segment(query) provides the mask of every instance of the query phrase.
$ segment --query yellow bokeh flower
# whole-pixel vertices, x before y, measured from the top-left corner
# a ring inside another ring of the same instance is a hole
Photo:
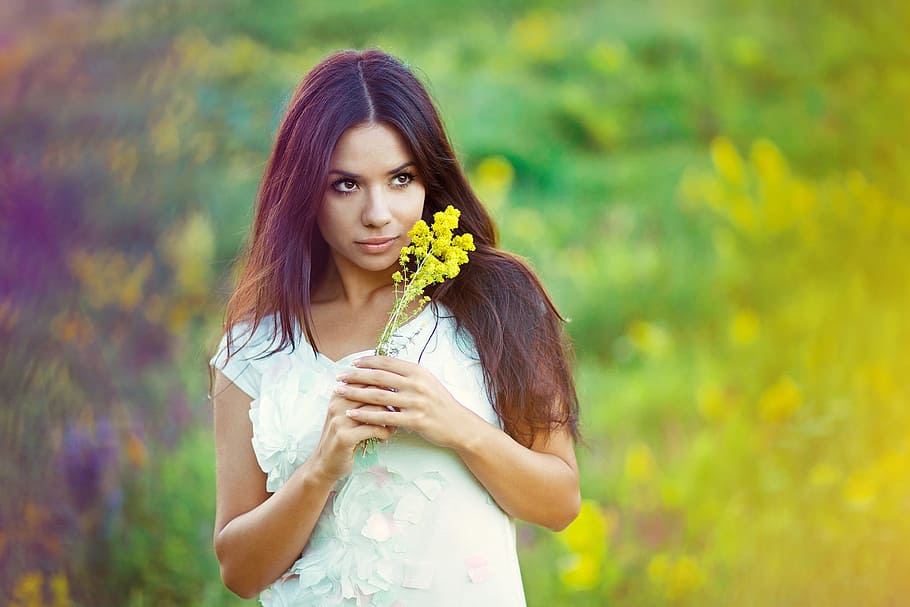
[[[570,525],[556,534],[558,540],[573,552],[601,553],[605,551],[608,532],[612,530],[612,524],[604,514],[600,506],[595,500],[583,499],[578,515]]]
[[[671,346],[671,340],[667,331],[660,326],[654,323],[640,320],[635,320],[629,327],[627,331],[627,336],[635,347],[642,352],[658,358],[662,356],[668,352]]]
[[[648,576],[651,583],[659,589],[666,599],[673,601],[683,599],[689,596],[694,592],[704,586],[706,579],[705,573],[693,557],[684,555],[675,559],[665,554],[658,554],[651,558],[647,568]]]
[[[877,497],[878,489],[874,476],[867,470],[859,470],[850,475],[846,480],[843,486],[842,495],[845,502],[851,509],[862,511],[868,510],[874,503]]]
[[[770,422],[782,422],[792,417],[802,404],[802,393],[796,383],[789,377],[783,377],[764,391],[760,397],[758,407],[759,415],[762,420]]]
[[[154,270],[153,257],[148,253],[139,261],[132,265],[125,255],[118,251],[108,250],[91,253],[84,250],[77,250],[72,252],[68,260],[73,275],[79,280],[83,294],[91,307],[100,308],[115,304],[126,311],[137,306],[142,297],[144,284]]]
[[[72,604],[70,597],[68,579],[64,574],[59,573],[52,576],[50,580],[50,586],[53,599],[52,607],[68,607]]]
[[[699,386],[697,390],[696,399],[698,411],[704,419],[711,421],[723,419],[729,412],[730,404],[721,387],[713,383],[707,383]]]
[[[159,242],[159,248],[164,258],[172,268],[178,290],[183,294],[201,296],[209,292],[215,247],[215,239],[214,230],[208,217],[201,213],[195,212],[163,234]]]
[[[582,501],[578,516],[568,527],[557,534],[557,538],[570,552],[559,564],[560,578],[563,584],[570,590],[586,590],[596,587],[601,581],[605,556],[607,551],[608,537],[616,526],[616,516],[607,516],[596,501],[586,499]]]
[[[809,472],[809,481],[812,486],[818,488],[824,488],[832,486],[839,481],[841,475],[839,470],[830,464],[821,463],[813,466]]]
[[[747,345],[753,343],[757,339],[760,328],[760,320],[756,313],[750,309],[740,309],[734,315],[730,323],[729,332],[730,340],[737,345]]]
[[[505,157],[495,156],[483,159],[477,166],[473,173],[471,181],[479,196],[491,210],[495,211],[503,205],[514,180],[515,171],[511,164]]]
[[[642,482],[650,480],[654,476],[655,468],[655,463],[652,451],[649,446],[643,443],[638,443],[627,449],[625,460],[625,473],[627,477],[636,482]]]
[[[590,65],[600,72],[607,74],[611,74],[620,71],[626,63],[628,58],[628,50],[625,44],[621,42],[615,42],[601,41],[592,47],[588,52],[586,57]]]
[[[591,590],[598,585],[602,577],[603,560],[592,554],[586,553],[571,553],[562,558],[559,564],[560,579],[566,588],[576,591]]]
[[[12,607],[41,607],[43,604],[43,575],[37,571],[24,573],[17,581],[13,593]]]
[[[745,183],[745,173],[742,160],[736,148],[730,139],[723,137],[717,137],[712,142],[710,148],[712,160],[718,174],[722,177],[730,184],[741,188]]]
[[[516,45],[524,53],[533,58],[542,59],[553,59],[562,56],[561,30],[559,26],[560,20],[559,15],[551,11],[540,10],[531,12],[514,23],[512,29],[512,37]]]

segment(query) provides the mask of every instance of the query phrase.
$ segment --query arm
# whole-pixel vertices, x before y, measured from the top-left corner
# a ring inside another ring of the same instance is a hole
[[[282,575],[300,555],[314,527],[336,480],[350,472],[354,448],[360,441],[372,436],[385,440],[390,431],[376,426],[355,424],[344,415],[345,409],[356,405],[336,396],[331,400],[320,442],[311,456],[297,469],[280,489],[271,495],[265,491],[266,477],[259,467],[251,445],[252,427],[249,417],[251,398],[233,384],[220,371],[216,371],[214,407],[216,457],[216,513],[213,543],[225,585],[239,596],[251,598]]]
[[[509,515],[556,530],[564,528],[575,518],[580,507],[578,472],[571,436],[565,428],[556,428],[546,435],[538,435],[528,449],[457,402],[433,374],[422,366],[388,357],[367,357],[354,362],[358,369],[344,373],[339,379],[347,383],[336,391],[352,402],[379,406],[354,408],[347,411],[348,416],[361,423],[409,428],[435,444],[453,449],[496,501]],[[385,405],[394,406],[398,411],[384,410]]]

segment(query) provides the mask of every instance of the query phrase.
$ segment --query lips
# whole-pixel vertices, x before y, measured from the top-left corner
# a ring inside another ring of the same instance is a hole
[[[374,237],[359,239],[354,243],[367,253],[382,253],[388,250],[394,246],[398,239],[398,236],[385,236],[383,237]]]

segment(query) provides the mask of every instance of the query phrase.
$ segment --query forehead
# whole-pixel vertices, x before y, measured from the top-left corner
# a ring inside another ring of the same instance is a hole
[[[412,154],[406,142],[397,130],[383,123],[370,123],[349,128],[341,136],[333,152],[330,163],[330,169],[340,169],[350,172],[365,174],[372,172],[384,173],[390,169],[414,160]]]

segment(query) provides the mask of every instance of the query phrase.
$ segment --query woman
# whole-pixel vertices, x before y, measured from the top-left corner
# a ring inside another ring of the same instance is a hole
[[[428,93],[405,65],[378,50],[337,52],[313,68],[291,99],[263,177],[243,271],[227,307],[224,338],[213,360],[217,487],[214,545],[225,585],[243,598],[259,594],[263,605],[524,606],[512,519],[517,517],[558,531],[575,518],[579,507],[578,473],[573,448],[577,430],[577,401],[567,359],[560,317],[534,274],[518,259],[496,249],[495,227],[465,180]],[[457,277],[427,291],[433,300],[395,335],[402,348],[395,358],[371,355],[394,302],[392,275],[411,226],[452,204],[461,212],[460,229],[473,234],[476,249]],[[358,446],[370,437],[381,441],[365,454]]]

